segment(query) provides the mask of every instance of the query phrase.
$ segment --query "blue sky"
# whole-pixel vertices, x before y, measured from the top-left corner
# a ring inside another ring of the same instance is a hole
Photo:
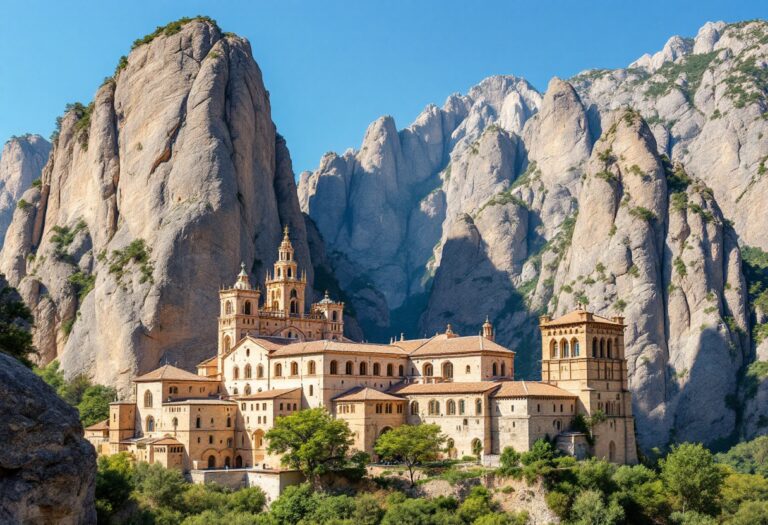
[[[274,122],[288,141],[296,172],[315,167],[324,151],[359,147],[366,125],[382,114],[394,115],[399,128],[408,125],[429,102],[441,104],[450,93],[463,92],[490,74],[513,74],[525,77],[542,91],[552,76],[567,78],[587,68],[612,68],[624,66],[643,53],[657,51],[672,34],[691,36],[708,20],[734,21],[768,16],[767,1],[592,1],[414,1],[230,1],[205,2],[196,0],[52,1],[4,1],[0,32],[0,143],[14,134],[32,132],[48,136],[67,101],[89,102],[104,77],[112,73],[120,55],[126,54],[133,40],[174,19],[203,13],[216,19],[224,31],[234,32],[249,39],[271,95]]]

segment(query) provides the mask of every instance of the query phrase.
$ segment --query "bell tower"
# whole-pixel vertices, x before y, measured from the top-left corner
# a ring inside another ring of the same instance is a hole
[[[274,264],[272,276],[267,275],[266,284],[266,294],[264,307],[266,311],[280,312],[286,315],[303,316],[305,309],[306,271],[299,276],[295,255],[290,239],[288,225],[284,230],[284,236],[278,250],[278,259]]]
[[[257,331],[259,327],[258,319],[260,292],[258,288],[254,289],[251,285],[244,263],[241,263],[241,269],[233,286],[221,289],[219,293],[220,297],[220,314],[218,320],[219,329],[218,340],[218,351],[219,361],[249,332]],[[219,363],[219,371],[221,371],[221,363]]]
[[[324,320],[324,324],[322,334],[322,339],[340,341],[343,337],[343,328],[344,324],[343,315],[344,303],[331,300],[327,290],[322,300],[312,305],[312,313],[320,314]]]

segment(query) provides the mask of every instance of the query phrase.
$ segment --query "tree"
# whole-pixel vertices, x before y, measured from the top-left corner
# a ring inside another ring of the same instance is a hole
[[[108,387],[101,385],[93,385],[85,389],[81,400],[77,407],[80,414],[80,419],[84,427],[90,426],[109,417],[109,404],[116,399],[116,389],[112,387]]]
[[[511,446],[507,446],[502,451],[500,458],[500,464],[499,473],[506,476],[519,477],[522,471],[520,464],[521,455]]]
[[[158,464],[137,463],[134,473],[134,483],[138,492],[149,504],[157,509],[165,508],[174,511],[181,510],[183,493],[188,486],[182,474],[177,470],[167,469]]]
[[[701,513],[715,515],[723,481],[723,472],[715,463],[712,454],[700,444],[685,443],[678,446],[674,446],[666,458],[660,461],[661,469],[661,477],[672,499],[675,508],[681,510],[684,514],[688,511],[695,511]]]
[[[441,428],[435,424],[421,424],[417,425],[402,425],[381,435],[378,439],[374,447],[375,452],[384,459],[403,462],[408,470],[411,486],[414,486],[414,471],[416,465],[423,462],[435,460],[442,449],[447,437],[441,433]]]
[[[580,493],[576,498],[571,509],[572,521],[575,525],[614,525],[623,521],[624,517],[624,512],[617,502],[612,500],[610,503],[606,504],[601,493],[594,490],[587,490]]]
[[[353,442],[352,433],[345,421],[334,419],[324,407],[298,411],[290,415],[276,419],[274,427],[264,435],[268,442],[268,452],[282,454],[281,464],[299,470],[316,485],[321,474],[344,468],[349,460],[347,454]]]
[[[133,479],[134,461],[128,452],[123,452],[109,456],[99,456],[95,488],[96,509],[99,523],[108,523],[112,515],[119,510],[130,500],[133,487]]]
[[[457,514],[465,523],[472,524],[480,517],[494,512],[497,506],[491,499],[491,495],[485,487],[481,486],[476,486],[471,489],[470,493],[458,508]]]
[[[33,322],[33,317],[28,307],[24,304],[15,288],[9,286],[4,276],[0,275],[0,351],[17,359],[31,368],[30,356],[37,353],[32,343],[31,329]]]
[[[742,504],[732,518],[724,522],[728,525],[768,525],[768,501],[747,501]]]

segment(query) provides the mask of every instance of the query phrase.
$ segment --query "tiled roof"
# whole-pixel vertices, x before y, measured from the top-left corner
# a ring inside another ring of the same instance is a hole
[[[300,388],[289,388],[285,389],[277,389],[259,392],[252,394],[235,397],[238,401],[249,400],[272,399],[284,396],[285,395],[296,392],[300,390]]]
[[[501,383],[501,388],[492,394],[492,397],[498,398],[511,397],[568,397],[573,398],[577,397],[575,394],[550,384],[540,382],[520,381],[506,381]]]
[[[208,366],[215,365],[218,356],[214,356],[201,362],[195,367],[199,367],[197,368]]]
[[[368,387],[355,387],[345,392],[334,398],[334,401],[403,401],[403,399],[387,393]]]
[[[406,357],[407,353],[404,350],[395,346],[378,344],[344,342],[324,340],[319,341],[301,342],[284,346],[271,354],[271,357],[279,357],[308,354],[314,354],[323,352],[346,353],[363,353],[386,354]]]
[[[209,377],[201,376],[191,373],[171,365],[165,365],[148,373],[134,379],[133,382],[142,382],[157,381],[161,380],[166,381],[217,381]]]
[[[428,340],[417,348],[410,352],[410,356],[420,356],[435,355],[439,356],[450,355],[475,353],[480,352],[500,352],[514,355],[514,352],[486,338],[479,335],[476,336],[450,337],[446,334],[440,334]],[[400,345],[404,342],[396,342],[395,345]]]
[[[584,321],[621,325],[614,320],[583,310],[574,310],[556,319],[541,323],[541,327],[547,327],[568,324],[586,322]]]
[[[85,430],[90,431],[105,430],[109,430],[109,419],[104,419],[106,420],[101,421],[90,426],[85,428]]]
[[[182,404],[193,405],[219,405],[221,404],[226,405],[234,403],[234,401],[222,399],[208,398],[188,398],[184,399],[180,399],[163,403],[163,405],[178,405]]]
[[[181,442],[172,437],[167,436],[165,437],[153,442],[152,445],[181,445]]]
[[[476,393],[483,393],[498,388],[501,383],[489,381],[482,381],[478,382],[450,382],[436,383],[418,384],[396,385],[387,391],[392,394],[403,395],[432,394],[438,395],[443,394]]]

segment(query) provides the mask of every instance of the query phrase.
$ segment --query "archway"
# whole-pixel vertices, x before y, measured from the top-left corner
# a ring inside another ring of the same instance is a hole
[[[225,468],[230,468],[231,466],[231,459],[228,455],[227,457],[226,455],[224,463]]]
[[[242,457],[241,455],[237,455],[235,461],[235,467],[238,468],[242,468],[243,466],[243,462]]]
[[[423,374],[425,377],[429,377],[433,376],[433,366],[428,363],[424,365],[423,370]]]
[[[453,364],[449,361],[442,364],[442,374],[444,378],[453,378]]]
[[[212,469],[216,467],[216,460],[215,456],[211,455],[210,455],[207,460],[207,468]]]

